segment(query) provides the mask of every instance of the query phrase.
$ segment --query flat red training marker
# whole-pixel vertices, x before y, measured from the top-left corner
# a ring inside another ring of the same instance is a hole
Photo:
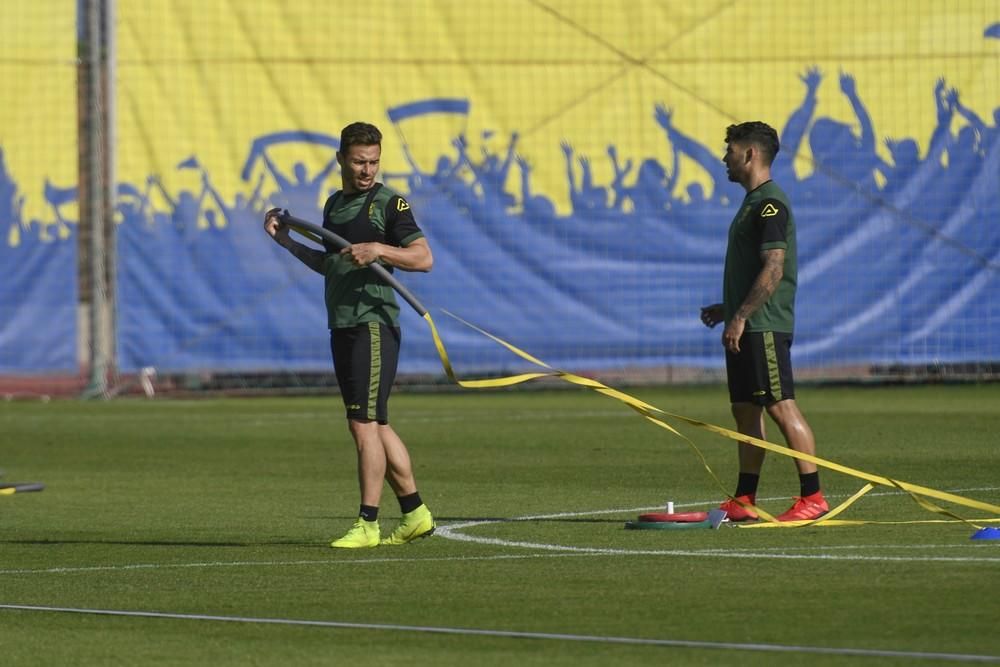
[[[642,530],[679,530],[692,529],[713,528],[710,520],[707,519],[699,522],[679,522],[673,521],[669,522],[661,521],[629,521],[625,523],[625,529]]]
[[[663,522],[686,523],[693,523],[705,521],[709,519],[709,515],[707,511],[697,511],[695,512],[669,513],[652,513],[639,515],[638,520],[641,522]]]

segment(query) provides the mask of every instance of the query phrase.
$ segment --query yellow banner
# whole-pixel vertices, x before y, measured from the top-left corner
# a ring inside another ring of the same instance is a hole
[[[1000,40],[988,32],[1000,19],[1000,0],[888,0],[868,3],[706,0],[697,3],[644,0],[618,4],[586,0],[533,0],[517,3],[452,0],[373,1],[360,4],[263,0],[247,3],[205,3],[198,0],[120,0],[115,3],[115,101],[118,180],[137,185],[158,174],[169,192],[197,188],[201,173],[176,167],[195,154],[220,193],[247,191],[241,171],[254,139],[285,130],[308,130],[335,135],[348,122],[365,119],[386,129],[385,174],[407,172],[404,142],[416,162],[429,167],[461,131],[472,153],[504,150],[516,133],[518,151],[532,166],[534,187],[552,198],[562,214],[568,212],[562,140],[584,155],[599,156],[613,142],[620,154],[638,160],[669,155],[670,145],[653,115],[658,104],[671,111],[674,124],[703,145],[721,147],[725,125],[738,120],[759,119],[780,127],[803,100],[807,72],[816,67],[823,75],[816,113],[858,127],[856,114],[838,81],[842,73],[852,76],[880,138],[914,138],[924,151],[935,122],[934,88],[939,79],[959,92],[961,103],[989,122],[1000,99]],[[9,102],[0,107],[0,142],[7,172],[23,196],[23,218],[44,224],[52,218],[44,184],[67,188],[77,183],[77,3],[73,0],[9,0],[0,4],[0,24],[8,28],[0,45],[0,71]],[[386,109],[429,97],[458,97],[471,101],[467,118],[410,119],[391,128]],[[290,173],[298,162],[314,175],[332,159],[327,146],[273,146],[273,161]],[[695,182],[711,188],[709,175],[683,155],[678,194]],[[594,179],[607,183],[613,176],[607,160],[594,160]],[[795,166],[803,174],[811,169],[809,146],[803,144]]]

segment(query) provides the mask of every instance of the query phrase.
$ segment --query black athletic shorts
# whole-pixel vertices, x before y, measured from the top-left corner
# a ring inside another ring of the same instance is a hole
[[[349,328],[331,330],[331,350],[337,379],[345,407],[347,418],[362,421],[376,421],[380,424],[388,424],[388,400],[396,374],[401,337],[400,329],[371,321]]]
[[[794,398],[794,386],[790,352],[793,334],[778,332],[744,332],[740,340],[740,352],[736,354],[726,350],[727,377],[731,403],[751,403],[767,406],[781,400]]]

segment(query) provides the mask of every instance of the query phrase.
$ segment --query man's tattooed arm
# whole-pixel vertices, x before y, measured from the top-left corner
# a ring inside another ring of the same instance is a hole
[[[775,291],[783,275],[783,270],[785,255],[785,249],[771,249],[761,252],[761,258],[764,266],[737,312],[736,316],[744,320],[749,319],[771,296]]]

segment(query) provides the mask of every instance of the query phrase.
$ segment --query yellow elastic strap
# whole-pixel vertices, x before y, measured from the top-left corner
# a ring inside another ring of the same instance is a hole
[[[661,419],[665,416],[738,442],[744,442],[781,455],[811,462],[819,466],[862,479],[868,482],[861,490],[820,519],[808,521],[779,522],[758,507],[753,508],[765,522],[754,526],[795,527],[806,525],[846,525],[851,522],[831,520],[878,484],[899,489],[907,493],[922,507],[930,511],[952,517],[956,520],[975,524],[931,503],[921,495],[1000,515],[1000,506],[858,470],[763,440],[698,420],[667,412],[630,395],[607,386],[595,380],[557,370],[526,352],[449,312],[444,313],[506,348],[519,357],[547,370],[543,372],[525,373],[508,377],[474,380],[460,380],[455,373],[442,340],[429,313],[423,315],[430,328],[436,349],[448,378],[460,386],[468,388],[493,388],[510,386],[545,377],[552,377],[590,389],[626,404],[649,421],[682,439],[690,446],[709,474],[726,496],[732,498],[708,464],[706,459],[694,442]]]
[[[903,525],[956,523],[956,521],[948,519],[914,520],[891,521],[879,520],[849,520],[836,519],[818,524],[822,527],[873,525]],[[774,523],[766,522],[740,524],[736,527],[742,529],[775,528],[793,528],[817,525],[816,522],[806,520]],[[1000,518],[987,518],[975,520],[979,523],[1000,523]]]
[[[868,483],[857,492],[839,505],[829,511],[823,516],[817,519],[811,520],[791,521],[787,522],[759,523],[742,524],[738,527],[745,528],[759,527],[766,525],[778,527],[784,526],[795,527],[813,526],[822,524],[831,525],[843,525],[842,521],[831,521],[864,495],[875,488],[873,484]]]
[[[308,230],[302,229],[298,227],[294,227],[293,230],[297,233],[311,240],[320,245],[325,245],[323,239]]]

